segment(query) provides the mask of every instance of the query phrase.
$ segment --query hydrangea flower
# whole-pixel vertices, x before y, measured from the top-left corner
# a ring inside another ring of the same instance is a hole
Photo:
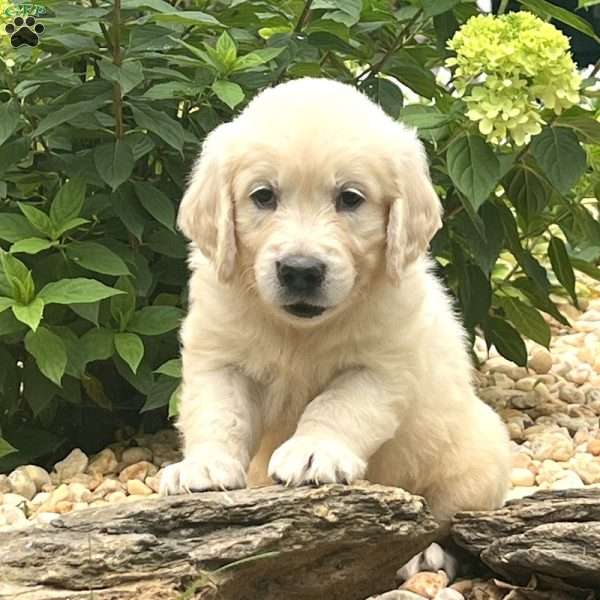
[[[555,114],[578,103],[581,78],[571,57],[568,38],[552,25],[543,21],[531,13],[522,11],[498,16],[480,15],[470,18],[447,43],[457,56],[447,59],[446,65],[454,68],[454,86],[467,105],[466,117],[477,122],[481,133],[493,144],[513,143],[520,147],[529,142],[532,136],[540,132],[544,121],[541,116],[541,108],[551,109]]]

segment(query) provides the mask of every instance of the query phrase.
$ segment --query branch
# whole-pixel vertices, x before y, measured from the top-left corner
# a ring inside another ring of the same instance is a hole
[[[309,14],[310,10],[313,0],[307,0],[300,15],[296,24],[293,30],[294,33],[299,33],[302,29]]]
[[[121,6],[121,0],[114,0],[114,4],[112,26],[112,42],[113,64],[120,67],[122,63],[122,56],[120,44]],[[118,140],[122,139],[124,134],[123,121],[123,109],[122,90],[119,83],[113,82],[113,105],[115,120],[115,135]]]

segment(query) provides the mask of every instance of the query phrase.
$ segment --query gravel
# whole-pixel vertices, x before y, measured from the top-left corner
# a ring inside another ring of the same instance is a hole
[[[481,398],[498,412],[507,424],[512,444],[511,488],[507,499],[524,497],[540,489],[560,490],[569,488],[600,487],[600,296],[596,291],[596,297],[590,300],[582,313],[565,304],[560,308],[572,322],[569,328],[549,319],[553,334],[549,350],[528,340],[528,368],[517,367],[499,355],[493,348],[488,352],[483,340],[477,339],[475,351],[482,365],[476,373],[476,383]],[[162,468],[180,459],[177,435],[172,429],[151,435],[139,435],[128,441],[115,443],[91,457],[77,448],[55,465],[50,473],[35,465],[21,466],[8,475],[0,475],[0,529],[25,526],[32,521],[46,523],[63,513],[120,502],[129,502],[156,497]],[[400,588],[373,598],[424,598],[442,600],[459,600],[463,598],[503,597],[493,582],[477,580],[454,581],[456,565],[434,548],[425,560],[416,558],[399,570]]]

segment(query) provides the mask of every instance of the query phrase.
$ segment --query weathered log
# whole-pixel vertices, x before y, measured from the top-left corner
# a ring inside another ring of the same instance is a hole
[[[478,556],[491,570],[512,582],[522,584],[528,581],[535,574],[559,578],[571,584],[586,587],[600,587],[600,489],[587,489],[557,491],[542,491],[526,498],[509,502],[504,508],[491,512],[467,512],[456,515],[452,527],[452,536],[458,545]]]
[[[396,568],[435,539],[440,529],[422,499],[397,488],[365,484],[349,486],[335,485],[289,489],[279,486],[227,492],[213,492],[114,505],[72,513],[50,523],[0,533],[0,600],[166,600],[188,598],[217,598],[227,600],[347,600],[360,599],[393,587]]]

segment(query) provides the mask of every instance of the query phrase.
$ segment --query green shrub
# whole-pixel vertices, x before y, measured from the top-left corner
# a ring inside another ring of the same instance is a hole
[[[23,462],[48,459],[76,444],[92,452],[108,442],[117,428],[155,428],[165,424],[168,406],[175,411],[179,373],[177,327],[185,306],[186,246],[173,223],[190,164],[207,132],[239,111],[258,90],[289,78],[320,75],[355,84],[394,117],[416,126],[429,151],[433,178],[445,206],[445,226],[431,245],[442,274],[455,294],[470,333],[478,327],[500,352],[522,365],[527,359],[521,334],[547,345],[551,333],[539,310],[565,321],[549,297],[562,286],[576,303],[574,267],[596,277],[600,247],[600,225],[584,200],[598,191],[600,125],[594,115],[595,95],[583,81],[580,104],[557,114],[548,108],[539,110],[545,124],[529,145],[513,148],[509,142],[489,146],[450,84],[441,84],[432,71],[451,56],[446,43],[460,25],[477,12],[474,2],[419,0],[393,3],[381,0],[290,0],[166,2],[162,0],[92,0],[88,3],[47,0],[40,45],[13,49],[4,35],[0,48],[0,245],[0,458],[0,472]],[[522,2],[543,14],[554,9],[543,0]],[[559,15],[589,34],[589,26],[570,13]],[[549,263],[532,250],[548,251]]]

